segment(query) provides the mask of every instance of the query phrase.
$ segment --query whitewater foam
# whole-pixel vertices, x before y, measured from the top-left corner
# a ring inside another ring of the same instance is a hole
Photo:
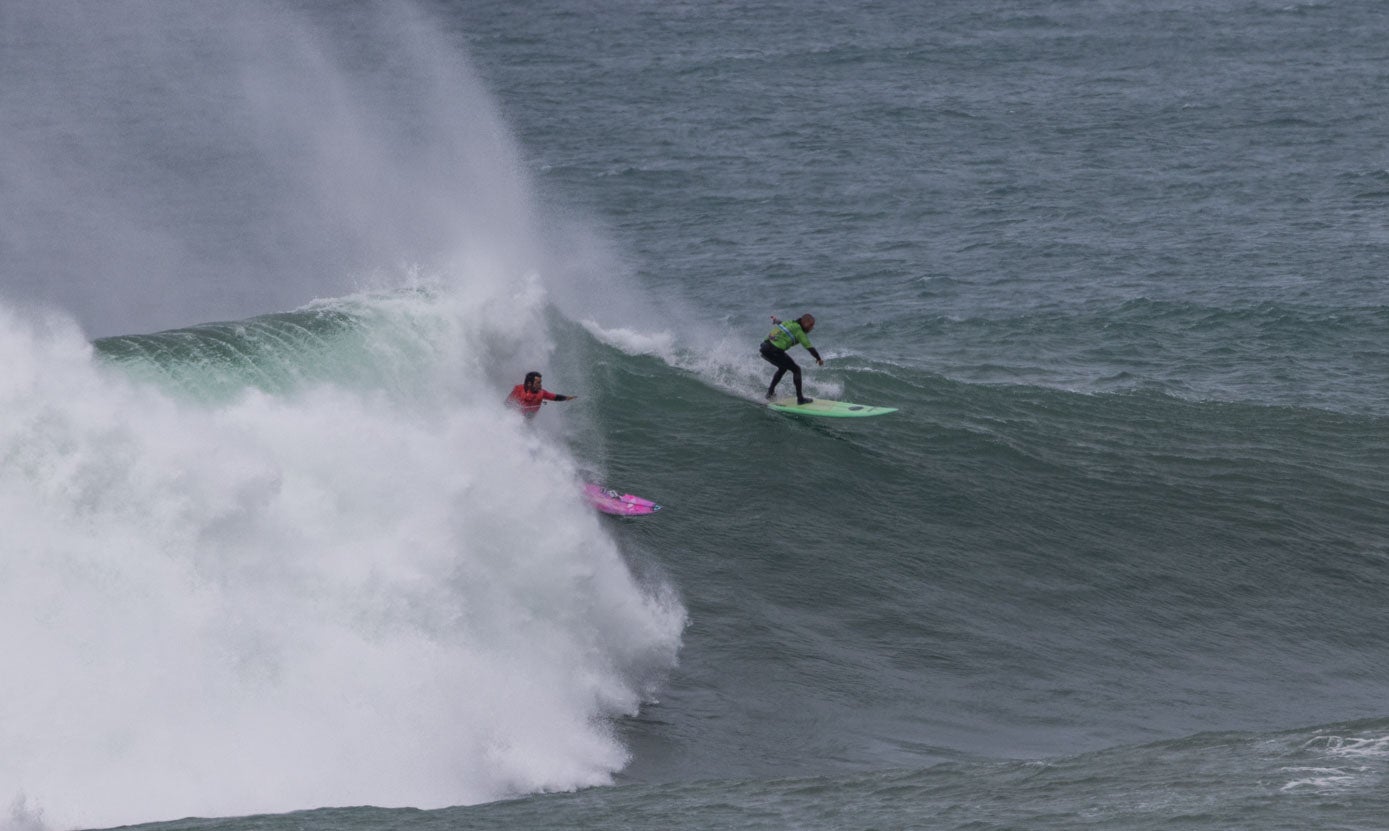
[[[375,390],[324,382],[274,396],[253,388],[216,404],[177,398],[95,359],[74,325],[51,319],[36,326],[0,309],[0,354],[11,370],[0,384],[0,526],[6,529],[0,568],[0,649],[8,663],[0,678],[0,793],[59,827],[366,803],[434,807],[607,782],[627,756],[602,719],[635,710],[676,654],[685,614],[667,589],[639,585],[579,492],[572,459],[499,403],[494,386],[467,371],[451,408],[423,408]]]

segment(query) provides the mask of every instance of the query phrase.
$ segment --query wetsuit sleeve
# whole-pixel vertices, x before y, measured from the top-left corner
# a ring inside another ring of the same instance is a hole
[[[808,351],[814,359],[818,362],[823,360],[816,349],[810,346],[807,346]]]
[[[564,396],[559,396],[547,390],[542,389],[541,394],[542,399],[550,401],[564,400]]]

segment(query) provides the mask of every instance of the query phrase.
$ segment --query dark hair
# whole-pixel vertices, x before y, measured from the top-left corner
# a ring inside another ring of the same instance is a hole
[[[524,383],[529,384],[532,380],[536,378],[541,377],[541,373],[536,371],[531,371],[526,374],[524,381]]]

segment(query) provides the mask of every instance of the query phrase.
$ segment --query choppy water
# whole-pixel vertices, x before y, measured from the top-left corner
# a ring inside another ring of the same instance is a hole
[[[1388,12],[1375,3],[1017,3],[473,4],[317,9],[18,6],[4,16],[3,192],[0,495],[0,792],[16,830],[180,821],[177,828],[1376,828],[1385,827],[1389,396],[1386,120]],[[900,407],[882,419],[841,423],[782,417],[756,406],[770,370],[754,353],[769,316],[815,312],[823,369],[804,359],[809,394]],[[586,478],[651,497],[667,509],[642,521],[593,516],[576,491]],[[579,395],[524,424],[499,401],[533,367],[554,391]]]

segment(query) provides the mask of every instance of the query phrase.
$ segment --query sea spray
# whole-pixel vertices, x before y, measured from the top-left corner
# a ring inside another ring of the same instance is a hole
[[[107,336],[267,314],[370,287],[391,287],[400,267],[421,263],[438,268],[468,258],[470,270],[512,277],[538,269],[547,256],[533,194],[509,130],[470,66],[458,40],[413,3],[364,3],[333,11],[257,1],[196,6],[142,2],[73,6],[30,0],[6,4],[0,92],[0,286],[7,295],[63,307],[90,335]]]

